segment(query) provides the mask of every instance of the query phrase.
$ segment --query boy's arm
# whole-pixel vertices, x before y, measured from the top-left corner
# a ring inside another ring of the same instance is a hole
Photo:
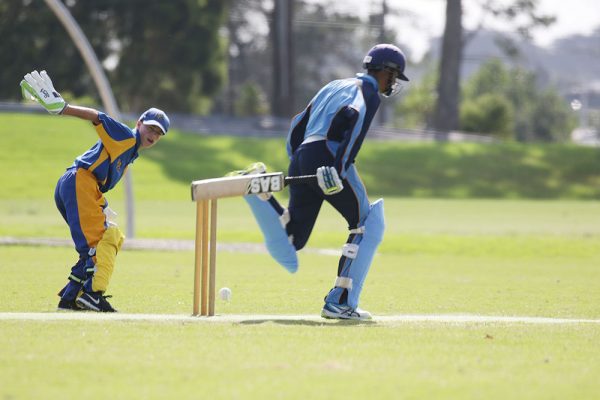
[[[71,116],[77,117],[82,119],[90,121],[95,125],[100,124],[99,116],[99,112],[95,109],[86,107],[71,105],[67,103],[61,114]]]

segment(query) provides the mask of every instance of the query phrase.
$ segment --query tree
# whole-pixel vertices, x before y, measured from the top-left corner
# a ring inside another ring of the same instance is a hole
[[[356,45],[364,43],[364,36],[368,33],[360,27],[360,21],[358,17],[327,10],[326,5],[316,4],[308,5],[298,1],[296,13],[295,40],[296,55],[295,70],[296,100],[294,106],[295,113],[300,111],[323,85],[329,81],[348,77],[361,70],[362,59],[366,50]]]
[[[538,94],[536,100],[533,104],[533,108],[531,118],[533,122],[532,130],[533,136],[536,140],[549,141],[567,141],[570,137],[570,132],[574,129],[577,124],[573,115],[563,98],[561,98],[555,90],[547,89]]]
[[[225,2],[217,0],[173,0],[168,2],[135,0],[70,0],[65,4],[86,35],[98,57],[106,65],[110,59],[115,66],[111,69],[105,68],[121,109],[138,112],[151,104],[161,104],[164,108],[174,111],[206,112],[212,101],[210,97],[220,90],[225,76],[224,40],[219,33],[225,14]],[[19,100],[18,78],[34,68],[44,68],[51,72],[56,88],[72,92],[74,96],[97,95],[84,63],[62,26],[56,19],[43,0],[3,0],[0,4],[0,33],[4,39],[0,43],[0,60],[3,66],[0,70],[0,88],[12,88],[0,97]]]
[[[442,51],[438,83],[437,84],[438,99],[436,103],[433,120],[433,127],[437,130],[445,132],[457,129],[459,124],[459,103],[460,65],[463,47],[462,20],[462,5],[461,0],[447,0],[446,11],[446,21],[442,45]]]
[[[505,138],[512,138],[522,141],[564,141],[576,124],[566,101],[562,99],[555,88],[549,87],[543,89],[537,74],[519,67],[508,68],[498,59],[492,59],[487,62],[464,84],[463,91],[464,102],[461,111],[461,130],[494,135]]]
[[[511,138],[513,133],[512,115],[513,111],[512,105],[501,95],[488,93],[472,99],[465,100],[461,108],[461,123],[460,127],[462,131],[484,134],[488,134],[503,138]]]
[[[265,115],[269,112],[268,102],[265,94],[260,87],[260,86],[252,82],[246,82],[240,89],[238,95],[234,103],[234,111],[236,116],[256,116]]]
[[[237,0],[230,2],[227,22],[228,44],[228,76],[226,89],[220,99],[216,111],[227,114],[235,114],[235,105],[246,85],[257,85],[262,93],[272,93],[272,77],[271,70],[265,60],[271,60],[271,47],[268,38],[268,16],[270,12],[270,8],[264,0]]]
[[[402,101],[397,102],[395,106],[395,112],[393,113],[395,126],[412,129],[424,129],[431,124],[431,120],[435,104],[435,93],[437,76],[436,75],[437,71],[431,70],[426,72],[420,80],[411,82],[410,89],[402,99]]]
[[[219,34],[219,29],[225,22],[225,3],[218,0],[181,0],[165,2],[136,0],[128,1],[110,0],[111,6],[107,11],[111,13],[114,31],[119,45],[116,53],[119,60],[118,65],[110,75],[116,85],[117,96],[124,101],[129,109],[141,110],[153,103],[160,102],[166,109],[188,112],[205,113],[209,111],[211,102],[210,97],[218,92],[224,83],[225,75],[225,41]]]
[[[444,33],[438,85],[438,94],[432,128],[444,132],[454,130],[459,127],[459,110],[458,106],[460,101],[460,66],[463,49],[469,38],[463,34],[462,25],[462,0],[447,0],[446,7],[446,25]],[[541,26],[547,26],[556,21],[554,17],[537,14],[537,0],[514,0],[506,6],[500,5],[495,0],[487,0],[484,4],[484,11],[493,17],[513,22],[516,32],[522,37],[528,40],[532,29]],[[512,42],[505,37],[503,41],[498,41],[509,55],[515,56],[516,46],[511,46]],[[516,23],[517,17],[523,17]]]
[[[275,0],[271,20],[270,29],[273,48],[272,57],[273,90],[272,99],[272,110],[275,115],[283,117],[289,117],[293,115],[294,111],[294,99],[295,95],[294,78],[294,44],[293,27],[294,1],[290,0]]]
[[[369,16],[369,26],[364,23],[368,20],[355,13],[337,10],[329,2],[319,1],[294,0],[292,32],[293,36],[292,48],[294,54],[292,87],[294,92],[291,113],[295,113],[302,109],[317,91],[328,81],[348,77],[361,70],[362,59],[369,48],[383,37],[388,41],[395,43],[394,35],[391,30],[381,31],[381,0],[372,3],[376,13]],[[226,100],[221,101],[221,111],[232,113],[231,108],[242,88],[249,82],[259,85],[264,93],[268,93],[273,108],[281,104],[273,94],[276,90],[274,86],[276,72],[271,65],[275,52],[273,44],[274,27],[271,23],[267,32],[261,30],[261,24],[255,22],[273,20],[275,2],[266,0],[238,0],[232,3],[227,26],[230,40],[229,58],[230,76]],[[398,14],[397,9],[387,8],[388,14]]]
[[[97,98],[91,78],[86,72],[86,66],[65,30],[43,0],[2,0],[0,4],[0,57],[0,98],[11,100],[21,100],[21,93],[18,83],[24,74],[34,69],[45,69],[51,74],[55,87],[67,90],[75,96],[81,96],[92,93]],[[88,8],[79,1],[69,7],[70,11],[86,33],[100,60],[104,60],[108,53],[109,33],[105,30],[97,29],[94,35],[89,35],[89,27],[103,24],[98,13],[88,12]]]

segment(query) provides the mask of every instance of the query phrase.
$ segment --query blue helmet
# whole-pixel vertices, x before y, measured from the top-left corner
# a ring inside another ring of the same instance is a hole
[[[368,52],[363,61],[363,69],[379,71],[382,70],[391,70],[397,73],[397,78],[393,80],[390,79],[385,90],[381,93],[386,97],[392,96],[400,92],[402,88],[400,80],[409,81],[409,79],[404,75],[404,71],[406,63],[406,58],[399,48],[390,44],[377,44]]]
[[[404,81],[410,81],[404,74],[404,70],[406,65],[406,58],[402,51],[397,47],[391,44],[378,44],[369,50],[363,61],[363,68],[370,70],[381,70],[385,68],[390,68],[398,72],[398,78]]]

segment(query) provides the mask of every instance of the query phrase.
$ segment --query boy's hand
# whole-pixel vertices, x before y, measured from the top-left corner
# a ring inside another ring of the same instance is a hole
[[[328,166],[324,166],[317,169],[316,173],[318,185],[326,195],[332,195],[338,193],[342,191],[344,187],[341,180],[338,175],[337,170],[333,167]]]
[[[67,104],[60,94],[56,91],[50,78],[44,69],[40,74],[35,70],[30,73],[26,74],[20,83],[22,94],[25,99],[37,101],[39,103],[51,114],[61,114],[67,105]]]

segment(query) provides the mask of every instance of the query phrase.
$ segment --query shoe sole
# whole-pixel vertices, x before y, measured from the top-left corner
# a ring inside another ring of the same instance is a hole
[[[88,310],[81,308],[74,309],[72,308],[65,308],[57,307],[56,311],[61,312],[77,312],[88,311]]]
[[[82,308],[77,305],[76,300],[72,302],[74,303],[61,305],[61,303],[63,303],[62,299],[57,306],[56,311],[67,312],[85,311],[86,310]]]
[[[328,319],[332,319],[353,320],[358,320],[363,321],[372,319],[372,316],[364,317],[358,317],[346,316],[336,313],[331,312],[327,310],[322,310],[321,315],[322,318]]]

